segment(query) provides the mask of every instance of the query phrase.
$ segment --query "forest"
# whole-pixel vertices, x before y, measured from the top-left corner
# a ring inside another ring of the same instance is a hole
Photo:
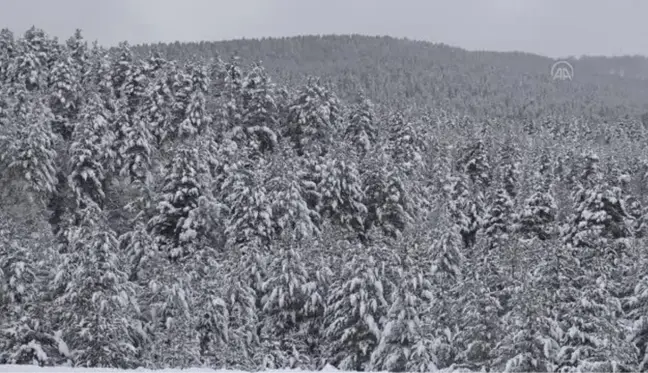
[[[535,55],[464,51],[455,47],[398,39],[357,36],[304,37],[213,43],[104,47],[85,41],[80,30],[63,43],[34,26],[21,36],[6,29],[0,32],[0,364],[132,368],[173,368],[204,367],[252,371],[294,368],[314,371],[328,365],[347,371],[433,372],[438,371],[575,372],[627,372],[648,370],[648,240],[646,222],[648,202],[648,97],[642,69],[624,78],[593,67],[593,58],[581,60],[573,81],[552,81],[549,71],[551,60]]]

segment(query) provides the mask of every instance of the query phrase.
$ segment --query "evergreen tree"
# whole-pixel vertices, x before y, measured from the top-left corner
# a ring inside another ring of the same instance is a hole
[[[243,145],[251,147],[255,153],[263,154],[265,152],[274,150],[278,144],[278,140],[277,133],[279,121],[276,100],[275,86],[266,72],[261,65],[255,64],[242,83],[242,97],[240,126],[237,126],[232,129],[232,136],[242,142]]]
[[[346,262],[338,279],[332,284],[327,302],[327,321],[326,334],[329,344],[329,361],[340,369],[360,371],[364,370],[370,361],[371,355],[378,345],[381,338],[382,320],[386,311],[387,303],[384,294],[384,288],[378,270],[376,260],[371,256],[363,254],[364,258],[356,255]]]
[[[321,197],[320,202],[320,213],[324,216],[329,218],[337,225],[351,232],[355,232],[359,233],[363,230],[368,208],[364,205],[365,199],[362,183],[358,170],[354,164],[327,157],[321,167],[320,180],[317,186],[318,193]]]
[[[360,154],[365,154],[370,151],[372,146],[375,145],[377,137],[376,120],[373,103],[368,99],[363,96],[360,100],[360,103],[355,105],[351,112],[348,125],[346,129],[345,136],[358,150]]]
[[[94,203],[80,210],[80,224],[68,232],[69,250],[52,284],[52,289],[55,300],[53,314],[63,331],[63,337],[71,351],[76,366],[131,368],[137,366],[137,351],[131,338],[138,309],[135,299],[135,288],[128,281],[128,277],[119,259],[117,238],[107,225],[100,209]]]
[[[18,110],[8,117],[9,121],[7,125],[0,134],[0,169],[2,169],[2,179],[7,187],[15,186],[22,192],[27,191],[26,196],[32,200],[42,201],[54,191],[56,184],[56,165],[57,153],[56,149],[57,139],[51,130],[50,124],[52,117],[51,113],[39,98],[29,96],[24,103],[25,110]]]
[[[111,73],[110,78],[111,82],[111,86],[115,93],[117,98],[122,98],[124,87],[128,82],[128,77],[133,75],[133,71],[134,57],[129,44],[126,42],[121,42],[118,47],[117,55],[115,59],[112,63]]]
[[[421,372],[435,370],[434,358],[429,355],[432,349],[432,340],[426,335],[425,324],[425,314],[429,303],[433,301],[432,285],[421,273],[417,273],[412,267],[414,263],[409,263],[405,268],[398,268],[398,284],[394,289],[391,296],[391,306],[387,314],[387,320],[379,344],[371,355],[371,370],[387,370],[391,372]]]
[[[284,135],[291,140],[299,156],[307,154],[322,155],[326,153],[331,145],[340,125],[340,105],[337,98],[317,81],[311,78],[308,83],[301,91],[298,98],[291,106],[286,129]]]
[[[111,148],[114,141],[114,133],[110,127],[110,113],[105,109],[101,97],[96,93],[91,93],[82,115],[81,120],[76,126],[70,147],[70,165],[71,171],[68,177],[69,183],[76,199],[76,205],[81,209],[93,203],[101,207],[105,201],[105,183],[107,179],[107,173],[114,164],[115,155]]]
[[[9,78],[11,82],[24,85],[28,91],[32,91],[42,89],[46,87],[47,83],[46,77],[49,72],[49,68],[48,64],[50,60],[52,51],[50,48],[50,43],[46,35],[43,30],[31,27],[17,43],[16,48],[16,55],[8,69]]]
[[[388,119],[390,132],[389,145],[389,152],[394,159],[395,163],[403,167],[408,171],[423,164],[423,157],[426,147],[416,130],[413,123],[408,120],[403,113],[397,112]]]
[[[81,74],[78,67],[74,66],[76,62],[70,53],[64,53],[54,66],[48,77],[51,92],[50,101],[50,107],[55,117],[55,121],[53,125],[57,133],[61,135],[65,141],[71,140],[72,133],[80,112],[82,103],[80,82]]]
[[[160,194],[156,209],[156,213],[148,223],[149,227],[160,250],[166,253],[170,259],[175,260],[191,254],[192,248],[191,244],[202,232],[198,232],[192,227],[187,225],[187,220],[193,210],[198,209],[200,196],[205,195],[204,178],[207,172],[198,150],[187,147],[179,147],[173,157],[166,166],[162,190]]]

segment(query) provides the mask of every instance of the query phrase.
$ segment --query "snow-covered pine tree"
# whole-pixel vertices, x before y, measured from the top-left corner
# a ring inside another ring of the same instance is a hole
[[[14,33],[10,30],[4,27],[0,32],[0,82],[4,83],[8,83],[10,78],[9,74],[11,74],[9,70],[11,65],[12,60],[15,56],[16,50],[16,46],[15,42]]]
[[[67,40],[66,43],[67,54],[71,57],[76,69],[80,75],[80,82],[84,83],[90,70],[89,52],[87,43],[84,38],[80,29],[76,29],[74,35]]]
[[[49,68],[48,64],[50,60],[52,51],[50,43],[47,36],[44,31],[35,27],[32,27],[25,32],[24,37],[17,41],[15,58],[11,62],[8,71],[9,78],[11,82],[23,85],[28,91],[32,91],[42,89],[46,87],[47,83],[46,79],[49,72]]]
[[[134,334],[134,321],[139,311],[135,298],[135,288],[128,280],[128,276],[120,259],[118,242],[115,233],[111,231],[99,206],[94,203],[89,203],[78,212],[79,224],[68,232],[69,247],[51,285],[51,294],[54,298],[52,314],[57,321],[57,325],[63,332],[62,338],[70,349],[71,358],[76,366],[130,368],[137,367],[137,349],[132,338]]]
[[[81,120],[75,127],[70,148],[70,167],[71,171],[68,177],[70,187],[74,193],[78,208],[83,209],[91,203],[94,203],[101,207],[105,201],[105,183],[108,171],[113,167],[116,155],[112,149],[115,135],[110,126],[111,117],[104,105],[103,100],[97,92],[91,92],[81,115]]]
[[[575,247],[584,247],[593,250],[629,237],[632,233],[628,224],[629,216],[623,203],[623,198],[619,189],[604,183],[598,164],[600,160],[595,154],[589,154],[584,157],[585,167],[580,179],[579,186],[573,197],[574,205],[574,213],[563,235],[565,242]]]
[[[155,215],[149,220],[148,225],[159,249],[167,254],[170,259],[175,260],[191,254],[193,241],[204,232],[185,225],[192,211],[198,208],[200,197],[206,194],[204,178],[207,174],[207,170],[199,151],[188,144],[179,146],[175,151],[172,158],[165,166],[163,186],[158,201]]]
[[[336,96],[323,86],[316,80],[311,78],[306,85],[300,92],[295,102],[293,102],[289,110],[288,121],[283,135],[290,139],[299,156],[309,155],[324,155],[333,143],[333,139],[340,129],[340,103]]]
[[[447,197],[448,211],[451,223],[456,227],[456,231],[461,235],[464,247],[468,249],[472,248],[476,244],[477,235],[482,225],[482,215],[480,207],[471,197],[465,175],[459,175],[455,176],[449,175],[445,179],[443,188]]]
[[[499,249],[505,246],[511,234],[514,233],[515,222],[516,218],[514,214],[514,203],[511,198],[506,189],[503,187],[497,189],[495,193],[494,199],[487,213],[483,227],[485,235],[489,241],[489,247],[492,249]]]
[[[326,308],[326,334],[328,342],[328,362],[343,370],[349,370],[362,371],[367,368],[370,361],[371,355],[378,345],[381,338],[382,320],[387,310],[388,304],[385,298],[383,283],[379,271],[379,265],[371,255],[357,254],[346,260],[338,275],[337,279],[331,286]]]
[[[175,76],[176,64],[170,63],[156,72],[152,78],[145,95],[145,100],[141,109],[145,118],[152,128],[152,132],[155,136],[158,145],[165,143],[167,140],[172,139],[172,121],[173,115],[172,110],[175,100],[172,88]]]
[[[241,111],[240,116],[240,125],[232,128],[230,136],[239,141],[241,145],[251,147],[253,154],[259,155],[275,149],[278,144],[278,139],[277,134],[279,121],[276,100],[275,84],[271,80],[267,73],[260,64],[255,64],[243,81],[241,91],[242,96],[241,107],[236,109]]]
[[[547,288],[543,277],[550,274],[542,272],[548,268],[538,264],[537,269],[530,273],[525,273],[523,280],[515,284],[510,301],[512,308],[501,320],[503,336],[493,350],[493,367],[499,371],[510,372],[528,372],[532,371],[545,372],[552,372],[557,370],[556,358],[559,351],[559,343],[562,333],[560,326],[553,317],[551,310],[544,307],[551,302],[550,293],[552,288]]]
[[[434,299],[432,284],[425,277],[422,273],[416,270],[417,263],[403,263],[403,268],[398,268],[397,284],[392,291],[390,303],[380,341],[378,345],[371,355],[370,365],[368,369],[376,371],[405,372],[425,372],[438,369],[435,363],[436,357],[432,356],[433,352],[433,341],[429,337],[429,331],[425,328],[427,312],[429,305]],[[406,262],[413,258],[405,258]]]
[[[132,121],[133,116],[140,111],[146,96],[147,89],[149,84],[146,68],[144,61],[139,60],[131,62],[129,69],[122,71],[125,74],[123,83],[120,87],[116,87],[116,92],[119,92],[118,97],[122,97],[126,104],[126,108],[125,112]]]
[[[461,158],[457,164],[458,171],[462,172],[469,177],[475,190],[474,192],[480,195],[481,198],[486,195],[487,188],[492,184],[492,179],[490,163],[488,159],[485,147],[486,147],[484,140],[478,138],[474,143],[463,149]]]
[[[338,226],[350,232],[361,233],[363,230],[366,217],[368,210],[364,204],[365,200],[365,196],[361,179],[356,165],[350,161],[346,162],[328,156],[321,159],[325,162],[320,166],[321,168],[317,189],[320,199],[319,210],[321,215],[330,219]]]
[[[373,103],[362,95],[360,98],[359,103],[354,106],[351,112],[345,134],[346,139],[351,142],[362,155],[366,154],[375,144],[377,138],[376,119]]]
[[[558,315],[561,328],[563,332],[559,341],[560,349],[556,357],[559,371],[635,371],[638,358],[637,351],[625,335],[620,317],[622,313],[621,303],[610,291],[609,280],[604,268],[599,265],[594,267],[583,265],[583,262],[572,263],[570,277],[565,287],[567,291],[557,292],[557,298],[552,302],[558,306]]]
[[[396,164],[408,171],[420,166],[424,163],[423,154],[427,150],[424,142],[415,128],[413,123],[401,112],[396,112],[389,117],[388,124],[390,133],[388,145],[388,151]]]
[[[51,110],[55,117],[53,125],[56,132],[62,136],[65,141],[71,140],[72,133],[78,118],[82,103],[81,90],[80,84],[82,75],[80,70],[70,52],[65,51],[59,58],[48,76],[48,84],[51,92],[49,102]]]
[[[115,92],[117,98],[121,98],[123,94],[123,90],[128,81],[129,76],[133,76],[132,69],[133,71],[134,57],[130,45],[126,42],[121,42],[118,47],[116,57],[112,62],[111,74],[110,79],[112,88]]]
[[[212,121],[206,110],[206,95],[209,84],[208,77],[205,70],[201,66],[191,65],[184,71],[177,71],[171,86],[173,94],[173,105],[171,109],[171,121],[167,130],[167,134],[174,141],[182,141],[193,138],[198,134],[203,132],[206,126]]]
[[[24,106],[23,110],[10,110],[7,124],[0,133],[0,166],[2,170],[0,178],[5,184],[5,189],[3,193],[8,193],[14,186],[22,196],[34,201],[44,201],[54,190],[56,186],[56,170],[55,165],[57,157],[56,145],[58,140],[52,131],[51,126],[52,114],[41,98],[27,94],[23,91],[25,102],[15,104]]]
[[[117,143],[117,152],[120,158],[120,168],[119,172],[120,176],[127,178],[133,183],[147,184],[151,177],[151,171],[153,159],[154,145],[154,136],[143,112],[137,111],[121,122],[120,128],[121,138]]]
[[[240,244],[255,241],[262,246],[266,246],[271,243],[275,227],[271,202],[268,197],[268,192],[264,184],[265,176],[261,171],[261,165],[255,171],[250,164],[240,161],[227,167],[226,176],[220,189],[221,193],[220,197],[228,208],[230,213],[227,219],[226,230],[227,241],[229,245]]]
[[[274,368],[278,369],[299,367],[303,369],[310,365],[306,340],[308,330],[303,330],[304,322],[308,315],[305,303],[313,296],[320,298],[316,300],[322,309],[325,303],[317,291],[317,284],[312,282],[305,263],[300,254],[301,245],[289,239],[279,241],[281,246],[270,261],[268,270],[269,276],[263,284],[262,289],[264,295],[261,301],[262,309],[265,313],[262,333],[264,342],[271,344],[271,351],[274,356]]]
[[[552,194],[553,186],[552,180],[554,176],[552,170],[552,165],[549,156],[545,153],[541,158],[533,178],[534,185],[532,194],[524,202],[522,210],[520,214],[519,231],[523,238],[528,239],[536,238],[542,241],[553,238],[556,234],[557,206]]]
[[[365,233],[375,227],[379,227],[388,235],[395,238],[400,236],[402,232],[412,221],[412,211],[413,205],[410,197],[404,185],[401,172],[387,162],[380,165],[380,157],[365,172],[363,183],[363,190],[365,198],[364,203],[367,209],[367,217],[365,221]]]
[[[285,159],[280,154],[273,157],[269,165],[270,173],[266,183],[272,204],[273,234],[276,238],[284,236],[288,239],[300,240],[313,238],[320,234],[321,217],[318,210],[309,207],[303,185],[300,179],[300,172],[297,162]]]

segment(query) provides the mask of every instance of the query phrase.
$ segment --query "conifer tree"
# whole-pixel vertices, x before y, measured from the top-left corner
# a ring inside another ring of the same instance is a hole
[[[345,136],[358,150],[360,154],[366,154],[375,144],[377,138],[376,119],[373,103],[368,99],[363,96],[360,99],[360,103],[355,105],[351,112],[348,125],[345,132]]]
[[[49,62],[52,57],[51,45],[46,34],[43,30],[31,27],[17,43],[16,48],[16,55],[8,69],[9,78],[11,82],[24,85],[28,91],[32,91],[45,88],[47,84],[46,78],[49,71]]]
[[[342,268],[339,278],[331,285],[330,294],[327,301],[327,313],[326,334],[329,344],[329,361],[340,369],[361,371],[367,368],[372,353],[378,345],[381,338],[382,320],[386,312],[388,303],[385,298],[383,283],[378,272],[376,260],[371,256],[363,258],[355,254]]]
[[[70,165],[71,171],[68,177],[70,186],[75,195],[77,208],[82,209],[92,203],[96,204],[100,207],[105,203],[105,183],[107,179],[107,174],[114,165],[115,154],[112,150],[112,146],[115,136],[110,126],[110,113],[105,109],[102,98],[96,93],[91,93],[82,115],[81,120],[75,128],[70,147]]]
[[[69,52],[64,52],[61,57],[54,66],[48,77],[51,92],[50,101],[50,107],[55,117],[55,122],[53,125],[56,131],[67,141],[71,140],[72,133],[80,112],[82,103],[80,81],[81,77],[81,71],[75,65],[75,61]]]
[[[429,303],[433,301],[432,284],[414,269],[414,263],[410,263],[398,269],[398,285],[393,289],[391,297],[391,305],[386,317],[386,322],[382,332],[380,342],[371,355],[371,370],[386,370],[393,372],[420,372],[432,370],[437,368],[434,363],[434,357],[429,356],[433,341],[429,339],[425,325],[425,314]]]
[[[185,146],[180,146],[166,166],[162,190],[157,205],[155,214],[148,223],[149,227],[160,250],[167,253],[170,259],[175,260],[191,254],[192,250],[192,243],[197,235],[204,233],[186,225],[188,218],[193,210],[198,209],[200,197],[206,194],[204,177],[208,174],[198,150]]]
[[[292,103],[284,135],[291,140],[299,156],[307,154],[322,155],[326,153],[339,129],[340,125],[340,104],[336,97],[316,80],[310,79],[307,85],[301,90],[298,98]]]
[[[317,189],[321,197],[320,202],[320,213],[324,216],[329,218],[337,225],[351,232],[355,232],[359,233],[363,230],[368,208],[364,204],[365,200],[365,196],[359,173],[356,167],[353,163],[349,163],[326,157],[321,168],[320,179]]]
[[[0,131],[0,169],[3,169],[1,178],[7,187],[5,193],[12,185],[23,191],[27,191],[26,196],[32,200],[42,201],[54,191],[56,184],[56,165],[57,153],[56,149],[57,139],[51,130],[52,114],[39,97],[27,95],[24,102],[17,105],[24,105],[24,110],[14,111],[14,115],[9,114],[7,126],[3,129],[4,135]]]
[[[255,64],[252,69],[246,76],[242,83],[241,92],[242,96],[240,125],[232,129],[233,137],[242,141],[244,146],[250,146],[257,153],[262,154],[273,150],[277,147],[278,139],[277,135],[279,120],[278,116],[279,112],[276,101],[276,97],[275,86],[266,72],[260,64]]]
[[[90,203],[79,212],[79,225],[68,232],[69,247],[52,285],[55,309],[52,313],[63,330],[63,338],[71,350],[72,358],[76,366],[130,368],[137,366],[136,349],[131,338],[138,309],[135,299],[135,289],[129,281],[118,255],[118,243],[115,233],[108,228],[102,212],[97,205]]]
[[[128,82],[128,78],[133,75],[133,71],[134,57],[129,44],[126,41],[119,44],[116,58],[112,63],[111,73],[110,78],[111,82],[111,86],[115,93],[117,98],[122,98],[124,87]]]

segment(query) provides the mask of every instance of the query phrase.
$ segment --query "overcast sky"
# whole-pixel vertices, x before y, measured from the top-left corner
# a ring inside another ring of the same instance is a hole
[[[66,39],[79,27],[88,40],[96,40],[105,45],[113,45],[122,40],[132,42],[222,40],[245,37],[286,36],[309,34],[354,33],[403,37],[444,43],[469,49],[504,50],[520,50],[555,57],[586,54],[607,55],[637,54],[648,55],[648,0],[0,0],[0,28],[6,27],[21,33],[34,24],[48,33]]]

